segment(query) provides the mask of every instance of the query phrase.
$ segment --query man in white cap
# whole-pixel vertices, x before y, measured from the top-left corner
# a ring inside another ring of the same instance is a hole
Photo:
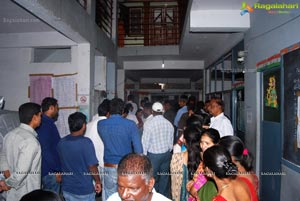
[[[155,187],[158,191],[160,193],[167,197],[170,197],[170,177],[169,173],[170,169],[171,153],[173,147],[174,129],[173,125],[169,121],[163,117],[163,105],[159,102],[155,102],[152,106],[153,118],[145,123],[143,132],[142,141],[143,148],[144,154],[148,156],[153,166],[154,177],[156,182]]]

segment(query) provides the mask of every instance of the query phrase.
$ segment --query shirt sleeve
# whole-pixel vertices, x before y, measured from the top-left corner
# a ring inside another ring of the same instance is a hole
[[[16,189],[18,189],[23,180],[27,177],[28,174],[39,174],[35,172],[31,172],[32,162],[34,160],[38,153],[40,149],[39,145],[35,142],[31,140],[24,140],[26,141],[22,141],[19,145],[19,153],[15,170],[16,171],[12,172],[10,177],[6,179],[6,183],[10,186]]]
[[[223,123],[223,131],[222,132],[226,135],[233,135],[234,133],[233,132],[233,128],[230,121],[226,118]]]
[[[97,160],[95,151],[94,146],[91,140],[90,139],[85,137],[85,148],[84,152],[85,158],[86,161],[88,166],[95,165],[99,164],[98,163],[98,160]]]
[[[3,150],[0,152],[0,171],[4,171],[9,169],[9,167],[7,161],[6,156]]]
[[[170,139],[169,144],[169,150],[173,150],[174,140],[174,130],[173,125],[170,124],[170,128],[171,132],[170,138],[169,141]]]
[[[135,123],[133,121],[131,127],[132,142],[133,148],[135,153],[143,153],[143,149],[140,137],[138,131],[138,129]]]
[[[177,128],[178,127],[179,119],[180,121],[181,115],[180,110],[177,111],[179,112],[177,112],[174,120],[174,124]]]
[[[149,130],[147,124],[145,124],[144,127],[142,138],[143,151],[144,155],[147,155],[148,149],[149,151],[150,143],[150,135]]]

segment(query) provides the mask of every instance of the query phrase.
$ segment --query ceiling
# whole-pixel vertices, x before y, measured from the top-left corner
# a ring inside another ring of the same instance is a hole
[[[241,1],[239,0],[199,0],[190,0],[188,8],[188,14],[186,15],[185,26],[179,48],[179,53],[176,55],[172,54],[135,56],[127,56],[120,58],[124,61],[141,60],[161,60],[162,56],[166,60],[200,60],[204,61],[206,67],[210,65],[222,56],[226,54],[245,37],[243,32],[190,32],[190,11],[205,10],[240,10],[241,6]],[[168,70],[164,69],[160,70],[154,70],[150,71],[141,69],[142,70],[126,70],[126,77],[131,79],[137,81],[141,78],[157,78],[155,77],[176,78],[183,76],[189,78],[193,81],[201,80],[203,77],[203,69],[191,70]],[[254,3],[254,0],[250,0],[246,3]]]
[[[190,32],[190,11],[205,10],[240,9],[241,4],[241,0],[190,0],[186,17],[184,29],[179,46],[173,48],[176,50],[170,54],[167,50],[161,54],[146,54],[139,56],[122,56],[118,58],[123,61],[157,61],[162,59],[162,57],[166,60],[180,60],[184,61],[191,60],[203,60],[206,66],[210,65],[223,55],[230,51],[236,44],[242,40],[244,33],[240,32]],[[52,28],[45,23],[41,21],[27,11],[10,0],[2,0],[0,10],[0,34],[7,33],[45,32],[54,31]],[[164,69],[150,70],[137,69],[133,70],[126,70],[125,75],[132,80],[137,81],[143,78],[188,78],[192,81],[196,81],[202,79],[203,74],[202,69],[190,69],[186,66],[181,69],[171,70]],[[157,51],[164,49],[161,47],[157,47]],[[248,0],[247,3],[251,3],[252,0]]]
[[[16,33],[37,32],[41,32],[56,31],[53,29],[45,23],[40,20],[18,5],[10,0],[1,0],[0,13],[0,34],[3,33]]]

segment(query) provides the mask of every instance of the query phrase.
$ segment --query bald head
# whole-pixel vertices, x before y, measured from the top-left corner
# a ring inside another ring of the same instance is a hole
[[[153,170],[151,162],[147,156],[140,154],[130,153],[121,159],[118,166],[118,175],[122,176],[127,175],[133,175],[131,174],[138,175],[142,175],[143,178],[148,181],[153,177]]]

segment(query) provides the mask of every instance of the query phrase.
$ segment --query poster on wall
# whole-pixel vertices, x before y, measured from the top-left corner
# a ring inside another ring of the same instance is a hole
[[[52,76],[54,75],[48,74],[30,74],[30,89],[29,93],[30,101],[39,104],[41,104],[43,99],[46,97],[52,97]]]
[[[283,154],[283,158],[297,165],[300,165],[300,128],[299,124],[300,112],[300,48],[295,50],[287,53],[283,55],[284,80],[284,108],[283,127],[284,139]]]
[[[277,69],[269,71],[264,72],[263,77],[263,120],[265,121],[280,122],[280,87],[281,89],[280,80],[280,70],[278,67]]]

